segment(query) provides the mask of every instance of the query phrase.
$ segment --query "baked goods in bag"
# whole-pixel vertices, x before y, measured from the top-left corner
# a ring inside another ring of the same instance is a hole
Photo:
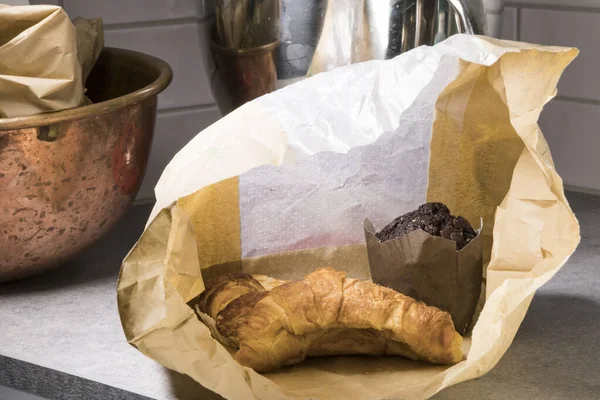
[[[310,356],[326,356],[360,354],[367,355],[397,355],[438,364],[453,364],[462,360],[462,338],[455,329],[449,314],[385,287],[369,282],[348,278],[344,272],[327,268],[317,270],[301,280],[279,284],[269,291],[260,289],[260,283],[252,276],[238,273],[227,277],[221,277],[214,284],[210,284],[200,297],[196,307],[203,320],[208,316],[216,321],[217,339],[227,345],[239,348],[234,358],[241,364],[250,367],[259,372],[267,372],[282,366],[298,363]]]

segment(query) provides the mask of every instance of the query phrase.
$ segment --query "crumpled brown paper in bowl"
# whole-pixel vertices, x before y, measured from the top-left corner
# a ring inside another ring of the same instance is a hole
[[[0,4],[0,117],[28,116],[45,112],[58,111],[91,103],[85,96],[84,85],[104,45],[102,23],[100,19],[90,20],[78,18],[71,22],[62,7],[46,5],[26,6],[8,6]]]
[[[426,398],[451,385],[483,375],[495,365],[509,347],[537,289],[561,268],[579,243],[579,226],[563,194],[563,186],[537,122],[543,105],[555,95],[558,77],[576,55],[576,50],[494,40],[489,38],[459,35],[431,48],[422,47],[387,61],[358,64],[319,75],[244,105],[197,136],[170,163],[156,188],[157,204],[145,232],[122,264],[117,291],[119,310],[127,340],[143,353],[167,367],[189,375],[199,383],[229,399],[365,399]],[[393,357],[345,357],[315,358],[262,376],[234,362],[229,350],[218,343],[186,303],[203,291],[205,278],[237,270],[295,280],[319,267],[330,266],[348,271],[351,277],[370,278],[362,221],[366,216],[381,225],[427,201],[440,201],[470,221],[483,216],[483,257],[487,267],[487,299],[470,337],[465,338],[465,361],[447,368]]]

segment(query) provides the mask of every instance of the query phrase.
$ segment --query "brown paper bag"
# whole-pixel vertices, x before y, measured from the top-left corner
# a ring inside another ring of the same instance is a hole
[[[122,264],[117,291],[119,311],[128,342],[164,366],[186,374],[227,399],[304,399],[427,398],[446,387],[485,374],[498,362],[512,341],[536,290],[550,279],[568,259],[579,242],[579,226],[565,198],[562,183],[554,167],[547,144],[536,122],[544,104],[555,94],[559,76],[578,51],[503,41],[459,34],[432,48],[419,48],[388,61],[364,63],[323,73],[242,106],[194,138],[168,165],[156,189],[157,203],[145,232]],[[370,279],[362,221],[368,216],[380,225],[429,200],[445,202],[453,212],[473,221],[483,215],[483,257],[487,267],[487,297],[471,336],[464,339],[465,361],[450,367],[423,364],[398,357],[341,357],[315,358],[262,376],[236,363],[228,350],[217,342],[187,303],[203,291],[205,279],[233,270],[295,280],[321,266],[347,270],[352,277]]]
[[[48,5],[28,6],[6,6],[0,4],[0,117],[12,117],[25,116],[77,107],[86,103],[84,95],[84,84],[103,47],[102,25],[100,20],[85,20],[80,18],[75,21],[75,27],[61,7]]]

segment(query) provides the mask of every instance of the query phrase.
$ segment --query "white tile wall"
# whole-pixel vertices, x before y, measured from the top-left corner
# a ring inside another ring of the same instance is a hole
[[[135,50],[156,56],[168,62],[173,70],[174,74],[172,83],[159,98],[159,109],[183,107],[195,105],[204,105],[214,103],[208,80],[203,68],[203,60],[198,32],[198,24],[194,22],[181,24],[158,26],[148,26],[112,29],[109,25],[105,31],[105,42],[107,46],[111,46]]]
[[[563,101],[554,99],[545,107],[540,120],[540,126],[550,146],[557,169],[567,185],[586,190],[594,191],[600,189],[600,158],[598,154],[600,147],[600,135],[598,131],[600,124],[600,105],[579,103],[571,101]]]
[[[155,135],[149,163],[147,169],[146,176],[139,193],[138,199],[154,199],[154,187],[162,172],[174,155],[198,133],[211,124],[220,117],[220,113],[214,105],[204,109],[188,110],[183,110],[160,112],[157,121]]]
[[[64,7],[70,15],[102,16],[105,24],[125,23],[188,18],[202,18],[203,9],[197,6],[196,0],[106,0],[64,0]]]
[[[13,6],[15,6],[30,5],[29,0],[3,0],[2,4]],[[1,390],[1,386],[0,388]]]
[[[600,2],[597,0],[507,0],[507,4],[511,5],[515,5],[529,7],[542,7],[546,6],[563,9],[573,7],[581,8],[586,7],[600,7]]]
[[[540,119],[540,125],[548,141],[559,172],[563,178],[566,185],[573,189],[600,193],[600,180],[596,171],[600,170],[600,158],[595,154],[600,145],[598,130],[600,123],[600,80],[597,75],[600,70],[600,49],[596,40],[600,34],[600,0],[510,0],[505,3],[503,27],[503,37],[542,44],[576,47],[580,49],[580,55],[566,70],[558,86],[558,96],[547,105]]]
[[[587,99],[600,100],[600,79],[598,79],[598,71],[600,71],[600,49],[597,41],[600,36],[600,13],[557,10],[535,9],[521,9],[520,39],[524,41],[545,44],[578,47],[581,52],[579,56],[565,72],[558,87],[560,95]]]
[[[509,40],[517,40],[517,9],[513,7],[505,7],[503,14],[503,22],[501,32],[501,38]]]

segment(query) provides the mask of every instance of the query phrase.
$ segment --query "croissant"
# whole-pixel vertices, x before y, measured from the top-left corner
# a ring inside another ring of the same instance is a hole
[[[250,275],[237,274],[233,279],[220,280],[222,295],[215,295],[219,290],[208,289],[200,299],[200,309],[216,320],[216,328],[227,344],[239,347],[235,359],[241,364],[252,368],[258,372],[267,372],[282,366],[300,362],[309,356],[344,355],[356,354],[375,355],[399,355],[438,364],[453,364],[462,361],[462,338],[454,328],[450,315],[434,307],[430,307],[391,289],[368,282],[347,278],[344,272],[326,268],[311,273],[302,280],[284,283],[280,281],[269,291],[261,290],[260,283]],[[237,297],[233,293],[243,293]]]

